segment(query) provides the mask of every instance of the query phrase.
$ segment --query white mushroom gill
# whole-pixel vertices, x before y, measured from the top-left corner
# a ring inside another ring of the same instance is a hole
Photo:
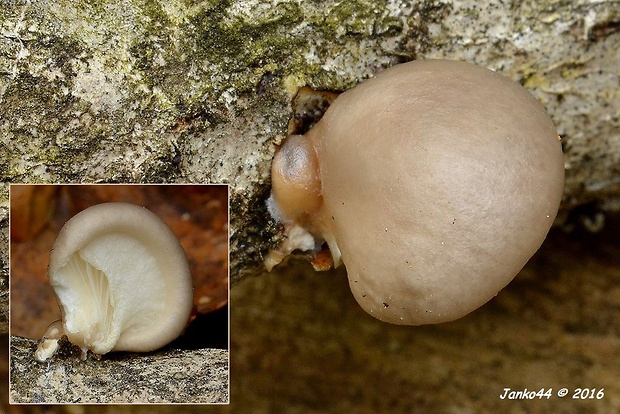
[[[102,354],[110,350],[105,345],[105,338],[112,342],[119,337],[118,332],[111,333],[113,314],[113,307],[110,300],[110,292],[108,278],[102,271],[81,257],[81,252],[73,254],[67,266],[59,271],[64,273],[64,278],[69,287],[74,285],[75,289],[64,287],[60,284],[56,286],[56,294],[65,305],[65,309],[70,310],[65,321],[66,333],[72,337],[72,342],[86,349],[85,343],[92,343],[92,349]],[[88,333],[88,337],[79,338],[78,333]]]
[[[165,303],[166,288],[164,278],[155,260],[144,245],[130,235],[122,234],[109,234],[96,238],[78,252],[74,253],[66,266],[58,270],[52,278],[56,294],[65,309],[65,331],[71,342],[100,354],[109,352],[117,343],[123,332],[139,330],[145,324],[141,322],[164,317],[160,303]]]
[[[84,355],[88,350],[101,355],[111,351],[129,351],[142,352],[157,349],[174,339],[181,333],[189,319],[193,303],[193,291],[189,268],[183,249],[172,232],[156,215],[141,207],[124,203],[107,203],[91,207],[81,212],[66,223],[55,242],[50,259],[49,276],[62,312],[62,327],[55,323],[48,329],[35,356],[37,360],[44,361],[53,354],[58,339],[64,334],[74,344],[82,348]]]

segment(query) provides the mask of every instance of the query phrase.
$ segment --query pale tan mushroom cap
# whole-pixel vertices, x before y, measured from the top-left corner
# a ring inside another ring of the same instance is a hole
[[[463,62],[429,60],[397,65],[338,97],[321,120],[306,136],[314,145],[319,162],[323,202],[313,222],[333,248],[340,249],[354,296],[363,308],[377,318],[391,323],[416,325],[454,320],[481,306],[507,285],[540,246],[555,218],[561,198],[564,178],[563,155],[554,125],[543,107],[524,87],[494,72]]]
[[[188,322],[193,304],[193,290],[189,267],[184,251],[174,234],[155,214],[142,207],[125,203],[105,203],[88,208],[71,218],[61,230],[55,242],[50,259],[49,277],[61,307],[64,330],[71,342],[99,354],[111,351],[149,351],[162,347],[180,335]]]

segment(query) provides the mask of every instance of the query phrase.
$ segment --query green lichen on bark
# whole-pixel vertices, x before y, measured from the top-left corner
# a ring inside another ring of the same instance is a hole
[[[0,166],[4,182],[222,182],[231,184],[233,280],[245,269],[262,269],[261,260],[278,230],[263,207],[269,188],[269,165],[275,146],[285,136],[290,112],[290,99],[299,87],[307,84],[319,89],[345,90],[384,67],[411,58],[412,53],[402,46],[406,35],[421,40],[429,34],[425,27],[428,16],[446,8],[439,2],[374,1],[358,0],[347,2],[245,1],[183,1],[73,2],[60,0],[54,2],[32,1],[12,2],[3,12],[3,47],[0,132],[3,156]]]
[[[179,120],[190,119],[198,112],[213,113],[204,131],[218,122],[229,122],[238,97],[245,94],[251,95],[267,73],[286,81],[280,83],[282,97],[292,94],[295,88],[307,83],[322,88],[343,89],[357,82],[359,76],[333,77],[334,72],[352,61],[363,67],[378,54],[387,57],[377,65],[386,67],[398,52],[383,48],[382,41],[401,36],[406,20],[392,3],[366,1],[313,3],[277,2],[273,5],[258,1],[241,2],[219,1],[196,3],[179,1],[149,2],[136,0],[119,4],[115,2],[16,2],[5,11],[4,26],[8,60],[3,76],[3,118],[12,121],[1,126],[4,137],[3,144],[12,143],[8,164],[3,166],[3,177],[17,181],[173,181],[183,174],[166,164],[174,164],[175,147],[180,134],[165,134],[177,128]],[[138,162],[127,163],[126,152],[137,154]],[[373,69],[362,68],[361,78],[369,76]],[[367,39],[364,49],[355,45],[362,39]],[[417,9],[423,10],[429,2],[423,2]],[[286,111],[286,98],[281,101]]]

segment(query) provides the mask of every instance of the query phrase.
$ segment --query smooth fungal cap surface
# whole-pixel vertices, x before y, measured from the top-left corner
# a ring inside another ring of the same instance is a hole
[[[562,151],[555,127],[541,104],[522,86],[494,72],[462,61],[413,61],[395,66],[338,97],[321,120],[306,136],[314,145],[318,159],[323,203],[313,222],[319,223],[325,239],[335,238],[346,267],[352,292],[362,307],[373,316],[391,323],[416,325],[454,320],[476,309],[497,294],[519,271],[542,243],[556,215],[562,194],[564,174]]]
[[[149,351],[162,347],[180,335],[188,322],[193,303],[193,290],[189,267],[184,251],[174,234],[159,217],[145,208],[126,203],[104,203],[83,210],[68,221],[61,230],[54,244],[50,258],[49,277],[61,307],[64,330],[71,342],[101,355],[110,351]]]

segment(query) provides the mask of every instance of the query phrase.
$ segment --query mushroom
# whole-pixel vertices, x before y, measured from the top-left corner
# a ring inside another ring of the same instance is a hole
[[[339,96],[316,125],[304,135],[289,136],[277,151],[272,164],[272,192],[267,204],[272,215],[284,224],[286,239],[264,261],[269,270],[295,249],[317,252],[326,241],[336,266],[342,261],[346,267],[351,291],[362,308],[379,320],[397,324],[418,325],[456,320],[481,306],[506,286],[540,247],[558,212],[564,181],[563,154],[555,126],[543,107],[525,88],[499,74],[463,61],[425,60],[397,65]]]
[[[58,346],[58,340],[65,334],[70,342],[80,347],[85,358],[89,350],[96,354],[103,354],[113,351],[147,352],[162,347],[180,335],[189,321],[193,303],[193,289],[189,266],[184,250],[173,233],[160,218],[145,208],[132,204],[115,202],[95,205],[80,212],[67,221],[59,233],[51,252],[48,274],[61,309],[62,319],[51,324],[36,350],[35,359],[43,362],[53,355]]]

